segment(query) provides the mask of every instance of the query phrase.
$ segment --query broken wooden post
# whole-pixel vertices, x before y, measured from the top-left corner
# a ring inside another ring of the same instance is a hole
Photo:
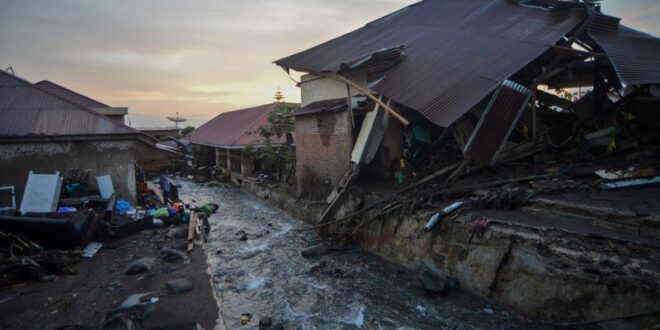
[[[191,212],[190,210],[190,215],[188,233],[187,241],[188,241],[187,251],[189,252],[193,250],[194,248],[194,238],[196,230],[196,223],[197,218],[196,214],[194,210],[192,210]]]
[[[346,78],[338,74],[334,73],[321,73],[320,75],[340,81],[356,89],[375,102],[381,106],[401,122],[404,126],[408,126],[410,122],[386,104],[376,97],[370,92],[357,84]]]

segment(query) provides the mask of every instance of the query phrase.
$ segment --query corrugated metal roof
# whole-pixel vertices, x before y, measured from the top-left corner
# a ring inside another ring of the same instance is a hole
[[[80,106],[91,108],[102,107],[109,107],[109,106],[93,99],[57,84],[47,80],[44,80],[33,84],[46,91],[58,97]]]
[[[264,138],[259,135],[258,131],[259,127],[269,125],[268,116],[280,103],[271,103],[255,107],[222,113],[194,130],[189,136],[190,141],[194,144],[222,147],[241,147],[262,142]],[[285,137],[278,141],[275,137],[271,143],[285,143]]]
[[[628,84],[645,84],[660,83],[660,39],[650,35],[619,24],[620,19],[604,15],[595,15],[591,22],[588,31],[589,36],[599,45],[608,56],[621,82]]]
[[[25,80],[4,71],[0,71],[0,123],[0,137],[62,136],[99,135],[124,134],[140,134],[139,132],[127,126],[114,121],[87,108],[58,97],[44,90]]]
[[[333,112],[340,112],[344,111],[348,109],[347,102],[347,98],[339,98],[337,99],[333,99],[317,101],[310,104],[292,113],[292,115],[297,116],[312,114],[320,113]]]
[[[277,65],[302,71],[313,72],[338,71],[342,65],[383,50],[403,46],[404,60],[392,69],[373,89],[383,95],[420,112],[424,117],[441,126],[447,127],[500,85],[502,81],[521,69],[552,46],[586,18],[586,9],[562,10],[547,10],[520,5],[508,0],[455,0],[433,1],[427,0],[405,8],[368,24],[357,30],[307,50],[276,61]]]
[[[476,164],[483,165],[492,165],[496,160],[500,152],[503,145],[508,139],[516,122],[517,122],[531,95],[531,90],[524,86],[514,82],[506,80],[502,85],[495,93],[476,127],[465,148],[465,152]]]

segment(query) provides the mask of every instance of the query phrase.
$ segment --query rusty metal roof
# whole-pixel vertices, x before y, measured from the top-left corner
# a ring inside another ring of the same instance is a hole
[[[509,0],[447,0],[439,1],[427,0],[407,7],[370,23],[359,29],[304,51],[276,61],[276,65],[301,71],[314,72],[340,71],[342,64],[353,63],[374,53],[403,46],[403,59],[390,73],[372,88],[383,95],[420,112],[423,116],[438,125],[446,127],[455,121],[496,88],[506,79],[543,53],[584,20],[586,13],[585,9],[549,10],[521,5]]]
[[[33,84],[44,90],[48,91],[48,92],[77,105],[78,105],[90,108],[105,107],[109,107],[109,106],[93,99],[57,84],[47,80],[44,80]]]
[[[621,82],[628,84],[645,84],[660,83],[660,39],[650,35],[619,24],[620,19],[613,17],[599,14],[594,16],[589,27],[588,32],[589,36],[597,43],[608,56]]]
[[[505,80],[501,87],[497,89],[489,104],[473,132],[468,142],[465,147],[465,152],[476,164],[483,165],[493,165],[496,161],[504,145],[509,138],[514,126],[520,117],[531,95],[531,90],[523,85],[507,80]]]
[[[317,101],[310,104],[292,113],[293,116],[297,116],[313,114],[321,113],[340,112],[344,111],[348,109],[347,100],[346,98],[336,98],[338,99],[333,99]]]
[[[27,137],[50,136],[80,136],[95,135],[140,134],[138,131],[110,119],[90,109],[61,98],[23,79],[4,71],[0,71],[0,124],[0,137]]]
[[[277,103],[271,103],[255,107],[245,109],[222,113],[194,130],[189,136],[190,141],[194,144],[228,148],[237,148],[261,142],[263,139],[258,132],[259,127],[269,125],[268,116],[279,104]],[[281,140],[273,139],[272,143],[282,143],[286,142],[284,136]]]

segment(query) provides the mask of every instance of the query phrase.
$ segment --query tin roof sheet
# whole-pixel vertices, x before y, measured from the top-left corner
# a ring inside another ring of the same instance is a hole
[[[112,120],[90,109],[61,98],[23,79],[4,71],[0,71],[0,124],[0,137],[65,136],[100,135],[127,134],[141,133],[127,126]]]
[[[619,24],[620,19],[614,17],[603,15],[595,15],[590,25],[588,32],[589,36],[597,43],[608,56],[621,82],[628,84],[647,84],[660,83],[660,39],[651,35],[647,34]]]
[[[304,51],[276,61],[276,65],[301,71],[316,72],[339,71],[343,64],[352,63],[358,59],[383,50],[403,46],[404,59],[390,71],[390,73],[372,88],[383,95],[420,112],[423,116],[438,125],[446,127],[455,121],[496,88],[507,78],[525,66],[548,49],[586,18],[586,10],[581,8],[564,10],[549,10],[521,5],[509,0],[447,0],[439,1],[427,0],[407,7],[370,23],[359,29]]]
[[[46,91],[59,97],[66,100],[78,105],[90,108],[105,107],[109,107],[109,106],[96,100],[50,81],[44,80],[39,82],[35,83],[35,85]]]
[[[189,136],[190,141],[194,144],[222,147],[240,147],[260,143],[263,139],[258,132],[259,127],[269,125],[268,116],[279,104],[277,103],[271,103],[255,107],[222,113],[194,130]],[[276,138],[271,142],[276,143],[284,143],[286,139],[277,140]]]

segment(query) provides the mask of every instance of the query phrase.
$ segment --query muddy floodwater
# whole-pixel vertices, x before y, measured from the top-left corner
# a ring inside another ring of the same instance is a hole
[[[306,226],[304,222],[293,218],[235,187],[227,185],[209,187],[178,179],[181,184],[181,197],[187,201],[219,203],[219,211],[210,217],[211,229],[208,239],[207,250],[210,268],[221,305],[226,329],[256,329],[260,318],[269,317],[283,324],[285,329],[493,329],[530,328],[534,325],[505,309],[487,301],[459,291],[440,296],[427,295],[417,284],[414,273],[357,248],[333,253],[322,257],[306,259],[300,255],[300,249],[318,243],[319,239],[314,232],[297,232],[292,229]],[[241,326],[240,321],[241,314],[251,314],[253,318],[249,324]]]

